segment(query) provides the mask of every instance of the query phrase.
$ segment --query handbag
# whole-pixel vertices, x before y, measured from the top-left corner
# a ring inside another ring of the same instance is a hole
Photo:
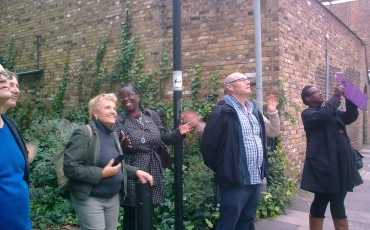
[[[58,187],[61,192],[63,194],[67,192],[69,188],[69,178],[65,176],[64,171],[64,160],[65,148],[58,153],[58,154],[55,161],[55,169],[57,180]],[[91,141],[92,137],[92,130],[90,125],[86,125],[87,129],[88,129],[90,141]]]
[[[169,168],[173,163],[172,156],[169,154],[168,149],[165,143],[164,142],[160,142],[162,143],[158,146],[157,154],[159,155],[161,163],[163,168]]]
[[[351,146],[351,149],[352,157],[357,169],[359,169],[363,168],[363,162],[362,158],[364,158],[360,152]]]

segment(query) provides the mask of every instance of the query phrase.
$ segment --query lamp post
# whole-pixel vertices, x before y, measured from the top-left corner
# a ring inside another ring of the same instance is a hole
[[[181,118],[182,98],[182,81],[181,58],[181,0],[173,0],[173,95],[174,117],[174,127],[178,127],[180,123]],[[174,145],[174,176],[175,198],[175,230],[183,230],[183,174],[182,170],[183,160],[183,140]]]

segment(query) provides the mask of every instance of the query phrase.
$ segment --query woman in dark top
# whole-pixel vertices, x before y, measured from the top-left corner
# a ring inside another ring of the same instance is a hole
[[[344,90],[344,84],[337,84],[334,90],[333,96],[322,106],[324,102],[324,98],[322,92],[314,86],[305,86],[302,91],[301,95],[303,103],[308,106],[301,115],[306,134],[307,144],[306,157],[302,177],[301,188],[314,193],[314,199],[311,205],[310,212],[310,229],[322,229],[326,208],[329,202],[335,229],[348,229],[348,222],[344,205],[344,200],[348,191],[352,191],[354,187],[362,183],[362,179],[355,167],[350,150],[350,140],[346,132],[346,126],[356,121],[358,114],[357,107],[350,101],[346,99],[346,111],[338,110]]]
[[[89,112],[92,119],[88,126],[84,125],[75,130],[65,148],[64,163],[64,173],[70,180],[70,184],[69,189],[73,205],[78,217],[80,228],[84,230],[92,229],[101,230],[117,230],[119,210],[119,191],[125,190],[127,178],[133,179],[138,179],[144,183],[149,182],[152,186],[153,180],[151,175],[135,167],[128,165],[123,161],[114,166],[114,159],[123,154],[117,136],[112,127],[116,120],[117,115],[116,110],[116,103],[117,99],[114,94],[100,94],[89,101]]]
[[[121,137],[122,142],[121,144],[125,157],[127,163],[146,171],[153,175],[154,181],[154,186],[152,186],[153,204],[156,204],[164,200],[163,183],[163,169],[158,155],[157,150],[162,141],[166,144],[172,144],[184,138],[186,133],[192,130],[195,124],[191,123],[179,126],[179,128],[169,132],[165,130],[157,113],[152,110],[142,108],[139,104],[139,91],[133,84],[123,84],[117,96],[125,110],[118,116],[114,129]],[[128,230],[135,230],[135,203],[136,199],[135,192],[135,182],[132,180],[128,180],[127,197],[123,200],[124,212],[123,229]]]

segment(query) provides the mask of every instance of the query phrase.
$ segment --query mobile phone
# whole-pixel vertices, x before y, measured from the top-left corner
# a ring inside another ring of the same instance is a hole
[[[121,155],[117,156],[114,160],[114,162],[112,166],[115,166],[122,162],[123,159],[124,161],[124,155]]]

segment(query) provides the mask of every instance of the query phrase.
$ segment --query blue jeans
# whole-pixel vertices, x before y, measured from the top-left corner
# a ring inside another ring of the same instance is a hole
[[[217,226],[217,230],[250,230],[254,229],[254,221],[256,214],[256,212],[261,195],[261,187],[260,183],[255,185],[229,186],[218,186],[219,190],[220,204],[220,217]]]
[[[80,229],[83,230],[117,230],[119,211],[119,194],[117,194],[111,198],[103,198],[89,197],[85,200],[81,200],[77,198],[72,194],[71,195],[72,203],[77,215],[79,221]]]

